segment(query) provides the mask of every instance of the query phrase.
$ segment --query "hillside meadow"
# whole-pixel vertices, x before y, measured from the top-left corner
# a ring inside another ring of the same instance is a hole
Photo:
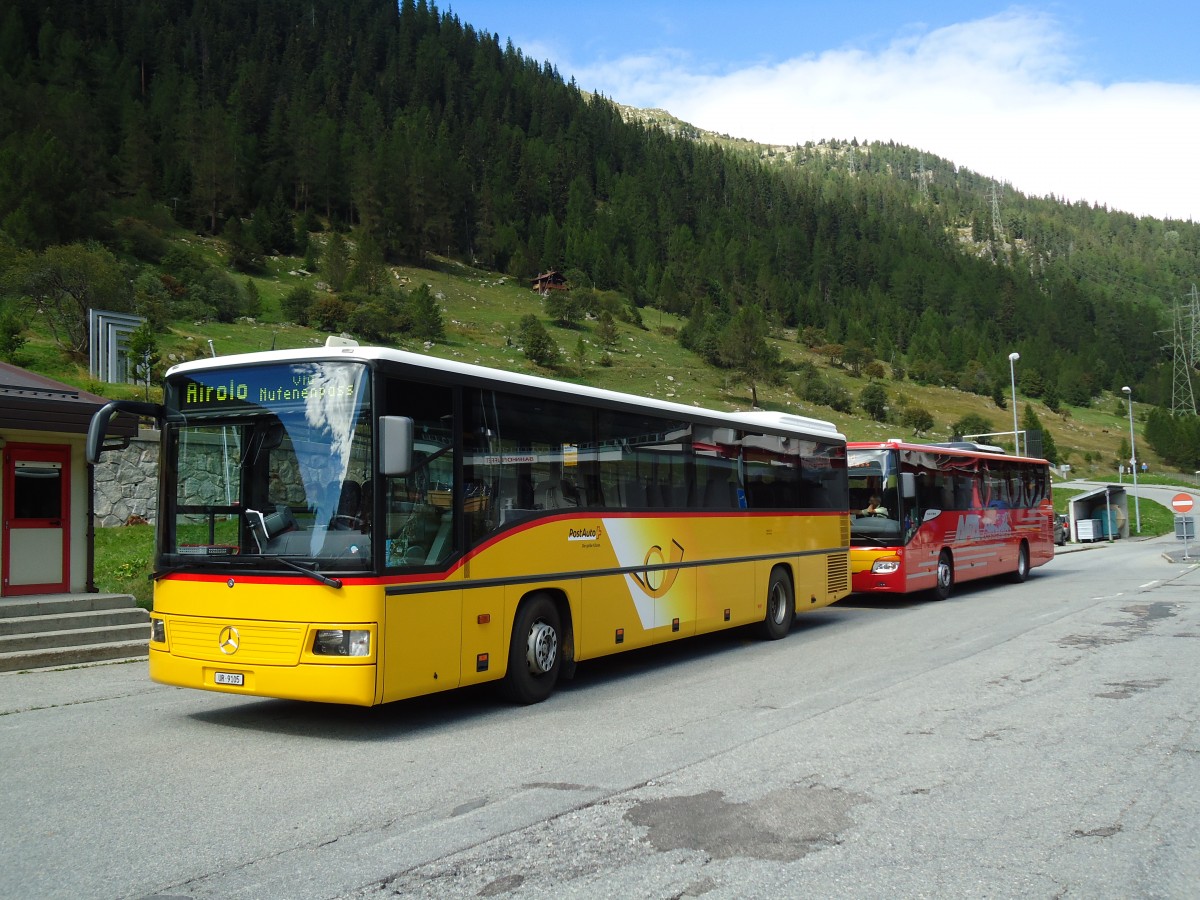
[[[436,258],[429,268],[390,266],[388,275],[408,291],[424,282],[433,290],[443,310],[447,340],[434,344],[401,341],[400,348],[450,359],[723,410],[750,409],[750,388],[733,373],[714,369],[680,346],[676,337],[685,320],[652,308],[641,309],[642,327],[618,321],[619,340],[610,365],[604,365],[593,320],[571,329],[559,327],[541,312],[541,298],[521,280]],[[267,258],[265,271],[251,278],[264,301],[261,318],[225,324],[176,322],[161,336],[159,350],[165,366],[216,351],[217,355],[322,345],[328,334],[280,321],[279,302],[286,293],[298,285],[315,286],[320,277],[304,273],[298,258]],[[1090,408],[1063,407],[1060,415],[1037,403],[1036,412],[1072,466],[1072,477],[1116,480],[1115,460],[1128,439],[1128,419],[1116,413],[1117,398],[1105,397]],[[96,530],[96,581],[101,590],[130,593],[149,608],[154,529],[145,525]],[[951,389],[881,378],[893,408],[898,398],[930,410],[936,425],[918,441],[949,440],[951,423],[970,413],[981,414],[1001,430],[1011,427],[1011,409],[999,409],[990,398]],[[894,422],[881,423],[799,400],[786,374],[779,384],[758,384],[759,406],[830,420],[852,441],[914,437]],[[66,362],[36,327],[22,351],[23,364],[105,396],[143,397],[146,386],[97,384],[88,380],[86,372]],[[527,313],[538,314],[563,353],[561,365],[552,371],[532,364],[513,343],[514,324]],[[867,383],[800,346],[794,333],[780,329],[772,338],[789,366],[810,362],[856,398]],[[1170,516],[1149,511],[1155,504],[1143,501],[1144,533],[1170,530]],[[189,238],[215,263],[223,262],[220,242]],[[1139,445],[1139,453],[1157,470],[1157,461]],[[1056,495],[1056,507],[1064,508],[1069,491]],[[575,352],[582,338],[584,350],[582,368]],[[152,383],[148,395],[160,398],[162,390]],[[1178,476],[1160,476],[1156,481],[1178,481]],[[1018,396],[1021,412],[1028,399]]]
[[[427,283],[441,305],[447,338],[442,342],[398,341],[395,346],[414,352],[722,410],[750,409],[751,389],[735,372],[712,368],[676,340],[686,319],[651,307],[641,308],[641,327],[617,320],[619,339],[606,366],[593,319],[573,328],[561,328],[544,313],[540,298],[523,280],[434,257],[428,267],[388,266],[389,277],[405,291]],[[760,407],[829,419],[853,441],[915,437],[899,425],[895,411],[904,403],[929,410],[935,426],[915,439],[929,442],[951,438],[951,424],[970,413],[984,416],[998,432],[1012,429],[1012,407],[1000,409],[991,398],[951,388],[880,378],[893,412],[888,422],[874,422],[858,407],[857,398],[868,382],[801,345],[795,330],[777,329],[772,338],[785,364],[778,380],[756,384]],[[328,334],[282,321],[281,298],[295,286],[319,287],[320,275],[306,273],[299,258],[267,256],[261,273],[231,276],[240,284],[253,283],[264,303],[259,319],[240,319],[232,323],[176,321],[159,338],[160,368],[195,357],[321,345]],[[1117,396],[1103,395],[1089,407],[1061,406],[1058,413],[1033,400],[1036,415],[1055,440],[1061,460],[1070,464],[1075,477],[1115,478],[1118,456],[1128,450],[1128,422]],[[147,393],[146,386],[97,384],[79,365],[66,360],[36,323],[17,359],[18,364],[109,397],[140,397]],[[850,414],[799,399],[794,388],[793,370],[805,362],[815,365],[824,378],[848,391],[856,407]],[[528,313],[538,314],[561,351],[561,363],[553,370],[528,361],[514,340],[518,320]],[[182,239],[216,266],[226,264],[223,242],[192,235]],[[1139,439],[1137,455],[1157,471],[1161,463]],[[1144,406],[1134,403],[1134,414],[1139,433]],[[1018,414],[1023,416],[1029,399],[1018,395]]]

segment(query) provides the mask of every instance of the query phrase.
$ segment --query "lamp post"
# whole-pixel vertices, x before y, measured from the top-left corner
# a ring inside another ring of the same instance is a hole
[[[1140,505],[1137,490],[1138,481],[1132,403],[1132,394],[1130,386],[1123,386],[1122,390],[1127,396],[1130,431],[1130,437],[1131,467],[1133,475],[1133,488],[1135,503],[1136,531],[1140,536]]]
[[[1020,456],[1020,444],[1018,426],[1016,393],[1015,384],[1015,362],[1020,358],[1020,354],[1014,351],[1010,353],[1008,357],[1010,364],[1010,374],[1012,389],[1012,401],[1014,433],[1014,447],[1016,455]]]

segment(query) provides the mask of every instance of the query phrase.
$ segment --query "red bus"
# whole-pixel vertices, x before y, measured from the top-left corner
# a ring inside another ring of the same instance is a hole
[[[850,552],[853,593],[909,593],[928,590],[935,599],[947,599],[956,582],[1004,574],[1021,583],[1032,568],[1046,563],[1054,556],[1054,518],[1050,495],[1049,463],[1042,459],[1007,456],[1001,448],[969,443],[920,445],[894,440],[883,442],[852,442],[847,445],[851,519]]]

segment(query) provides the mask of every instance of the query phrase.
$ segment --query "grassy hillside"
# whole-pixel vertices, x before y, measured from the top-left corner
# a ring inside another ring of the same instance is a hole
[[[431,261],[435,268],[389,267],[391,277],[409,289],[424,283],[431,287],[443,308],[447,340],[430,346],[415,341],[399,344],[403,349],[514,371],[527,372],[636,394],[726,410],[749,409],[750,389],[733,374],[712,368],[679,345],[676,334],[685,322],[678,317],[650,308],[642,310],[643,328],[618,321],[619,343],[610,366],[602,365],[595,322],[585,322],[577,329],[561,329],[542,313],[540,297],[514,278],[442,260]],[[296,285],[314,285],[318,277],[303,273],[298,258],[268,258],[267,271],[253,279],[265,303],[261,318],[228,324],[175,322],[159,340],[164,365],[211,353],[209,343],[220,354],[321,345],[327,334],[281,322],[279,300]],[[1105,397],[1090,408],[1064,407],[1061,416],[1036,403],[1036,412],[1079,477],[1115,480],[1115,461],[1128,435],[1128,419],[1116,412],[1117,397]],[[149,608],[153,529],[134,527],[98,530],[95,579],[102,590],[130,592]],[[935,428],[920,439],[930,441],[950,438],[949,425],[968,413],[982,414],[999,429],[1011,428],[1011,409],[1000,409],[988,398],[956,390],[883,379],[893,408],[900,395],[933,413]],[[786,376],[781,384],[758,385],[760,406],[832,420],[850,439],[866,440],[910,436],[901,426],[800,401]],[[21,352],[19,363],[107,397],[142,397],[145,387],[89,382],[86,371],[66,361],[45,335],[34,328]],[[558,370],[543,369],[528,361],[511,340],[516,321],[529,312],[539,315],[564,354]],[[794,365],[808,360],[856,398],[867,382],[803,349],[792,332],[778,331],[774,338],[783,358]],[[187,238],[215,263],[221,259],[221,242]],[[585,352],[582,370],[573,352],[582,336]],[[1157,471],[1158,463],[1139,442],[1139,454]],[[151,386],[151,396],[161,396],[161,389]],[[1018,397],[1022,413],[1028,399]]]
[[[389,266],[389,276],[408,291],[423,283],[429,285],[442,307],[447,336],[444,342],[428,345],[414,340],[397,344],[404,349],[514,371],[529,372],[635,394],[725,410],[750,408],[750,387],[733,372],[713,368],[680,345],[676,337],[685,320],[653,308],[642,309],[642,327],[618,321],[619,343],[605,366],[594,320],[572,329],[558,327],[543,313],[540,297],[519,280],[452,261],[431,259],[431,268]],[[264,304],[258,320],[242,319],[232,323],[176,322],[159,339],[163,367],[199,356],[321,345],[327,334],[281,321],[280,299],[296,285],[316,286],[320,278],[303,271],[300,258],[269,257],[264,271],[252,278]],[[1119,454],[1128,440],[1128,418],[1119,413],[1118,398],[1104,395],[1092,407],[1062,407],[1058,414],[1035,401],[1035,411],[1077,477],[1114,478]],[[802,347],[793,331],[778,330],[773,337],[785,362],[785,373],[806,360],[816,365],[823,376],[844,388],[855,400],[855,410],[849,414],[800,400],[787,373],[779,383],[758,383],[759,406],[832,420],[850,439],[866,440],[913,436],[894,419],[886,423],[873,422],[857,405],[857,397],[868,382]],[[881,379],[893,411],[903,402],[926,408],[936,423],[920,440],[933,441],[951,438],[951,424],[970,412],[984,416],[998,430],[1012,429],[1012,410],[998,408],[988,396],[887,378]],[[67,361],[35,326],[17,359],[20,364],[106,396],[143,396],[146,387],[99,384],[89,381],[86,371]],[[516,322],[525,314],[538,313],[562,352],[562,362],[555,370],[540,368],[525,358],[513,339]],[[223,243],[188,235],[187,242],[214,263],[223,264]],[[1138,452],[1157,471],[1159,463],[1139,439]],[[1028,399],[1018,396],[1019,411],[1023,416]],[[582,338],[582,367],[576,351]],[[1143,409],[1135,404],[1135,421]]]

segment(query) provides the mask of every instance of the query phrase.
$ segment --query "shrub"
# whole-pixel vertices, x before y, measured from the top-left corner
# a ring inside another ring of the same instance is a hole
[[[538,365],[551,368],[557,365],[560,354],[559,349],[544,325],[532,314],[528,314],[520,320],[518,328],[518,339],[526,357]]]
[[[346,319],[348,311],[345,303],[334,295],[326,295],[319,298],[312,306],[309,314],[310,324],[325,331],[336,331]]]
[[[398,329],[397,318],[383,302],[372,301],[353,306],[346,318],[346,325],[348,330],[366,341],[374,343],[387,343]]]
[[[881,422],[887,421],[888,400],[885,389],[880,385],[873,383],[863,388],[859,396],[859,402],[861,406],[874,421]]]
[[[289,291],[281,300],[281,310],[284,317],[288,320],[300,325],[307,325],[310,320],[310,312],[315,302],[315,293],[309,288],[302,286],[298,286]]]

